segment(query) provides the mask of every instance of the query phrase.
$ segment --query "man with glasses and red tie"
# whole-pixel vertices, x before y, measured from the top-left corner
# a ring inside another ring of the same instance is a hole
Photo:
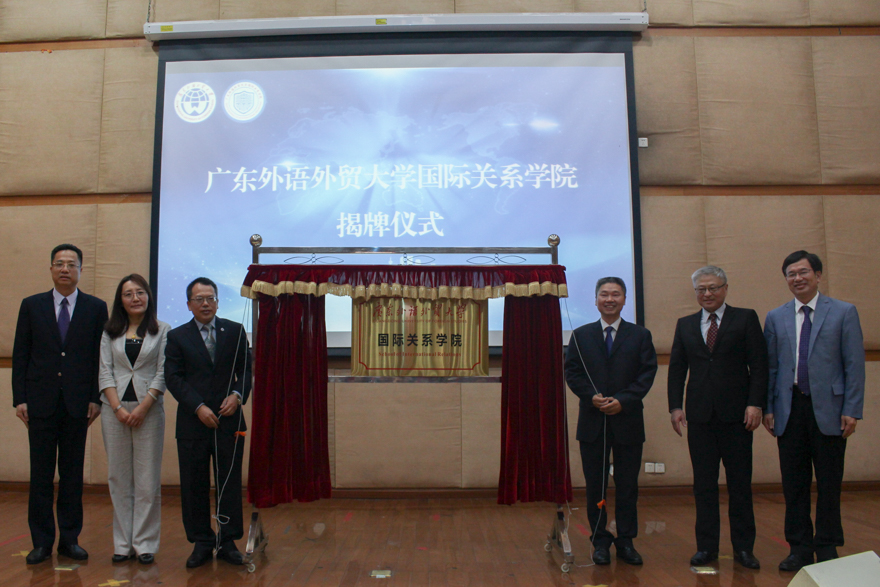
[[[59,478],[57,502],[58,554],[74,560],[86,560],[89,554],[77,543],[83,524],[83,470],[88,426],[101,414],[98,377],[100,341],[108,315],[106,302],[77,289],[82,267],[82,251],[74,245],[63,244],[53,248],[50,271],[54,286],[53,290],[25,298],[21,304],[14,341],[12,374],[13,402],[17,417],[27,426],[30,449],[30,478],[28,520],[34,548],[26,557],[26,564],[38,564],[50,558],[56,535],[55,515],[53,511],[56,454]]]
[[[685,426],[694,477],[693,491],[696,504],[696,532],[697,551],[689,562],[694,566],[704,566],[718,559],[720,536],[719,485],[720,462],[724,464],[729,500],[730,530],[734,561],[747,568],[756,569],[761,566],[753,553],[756,531],[751,488],[753,431],[760,426],[767,395],[768,371],[767,351],[758,316],[754,310],[733,307],[726,304],[728,289],[727,275],[720,267],[706,266],[693,273],[691,279],[701,311],[678,320],[671,352],[668,375],[668,402],[673,429],[680,437]]]
[[[865,381],[865,355],[859,317],[854,305],[819,294],[823,264],[817,255],[801,250],[791,254],[783,261],[782,272],[795,299],[767,313],[764,332],[769,354],[769,381],[768,406],[763,421],[765,427],[777,440],[786,510],[785,517],[785,537],[790,547],[790,555],[779,564],[780,570],[793,572],[815,561],[822,562],[838,557],[837,547],[844,544],[840,510],[840,495],[843,476],[846,439],[855,432],[857,420],[862,418]],[[814,471],[818,490],[815,533],[811,517],[811,485]]]
[[[194,544],[194,550],[186,562],[186,568],[198,567],[212,560],[215,550],[218,558],[234,565],[243,565],[244,557],[233,542],[243,537],[242,490],[241,471],[246,425],[239,406],[247,401],[251,386],[251,358],[246,334],[241,324],[216,317],[218,308],[217,285],[211,280],[201,276],[189,284],[186,290],[188,307],[195,319],[169,331],[166,344],[165,379],[168,389],[178,402],[176,430],[180,473],[183,522],[188,540]],[[217,532],[212,529],[209,468],[212,460],[215,480]]]

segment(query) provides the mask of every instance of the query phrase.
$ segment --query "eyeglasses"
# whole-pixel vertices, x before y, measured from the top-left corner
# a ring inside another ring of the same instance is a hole
[[[700,287],[694,288],[696,293],[701,296],[707,294],[705,293],[715,294],[723,288],[727,286],[727,283],[719,286]]]
[[[812,269],[802,269],[798,271],[793,271],[786,273],[786,278],[789,280],[793,280],[799,277],[804,278],[808,277],[812,273],[813,273]]]
[[[131,291],[124,293],[121,297],[127,300],[131,300],[135,298],[147,298],[147,293],[143,290],[139,290],[135,291]]]
[[[51,264],[53,268],[60,270],[65,268],[72,271],[80,266],[77,263],[71,262],[56,261]]]
[[[191,302],[194,302],[200,305],[206,302],[210,304],[215,303],[219,300],[216,296],[211,296],[205,297],[199,296],[190,299]]]

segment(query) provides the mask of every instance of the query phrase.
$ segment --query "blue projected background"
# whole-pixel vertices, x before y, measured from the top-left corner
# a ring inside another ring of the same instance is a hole
[[[599,318],[593,302],[593,285],[600,276],[618,275],[634,286],[634,263],[626,86],[623,54],[457,55],[338,57],[175,62],[167,63],[163,114],[158,271],[159,317],[175,325],[189,320],[184,286],[200,274],[214,279],[220,287],[220,315],[241,322],[247,302],[238,293],[251,257],[250,234],[262,234],[264,246],[544,246],[551,232],[561,236],[560,263],[566,266],[570,297],[567,304],[574,326]],[[350,299],[327,298],[327,328],[331,346],[347,346],[350,327]],[[344,259],[350,263],[400,263],[400,257],[367,255]],[[490,330],[501,331],[503,300],[490,304]],[[634,321],[635,300],[631,294],[623,316]],[[443,264],[467,262],[443,256],[436,259]],[[532,263],[549,261],[547,256],[526,259]],[[496,331],[491,344],[501,344]],[[284,262],[282,257],[262,262]]]

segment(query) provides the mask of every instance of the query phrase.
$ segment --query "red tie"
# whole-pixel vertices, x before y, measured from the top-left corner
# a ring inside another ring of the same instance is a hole
[[[711,313],[709,317],[710,321],[710,325],[708,330],[707,335],[706,343],[711,353],[714,348],[716,342],[718,331],[717,321],[717,317],[715,313]]]

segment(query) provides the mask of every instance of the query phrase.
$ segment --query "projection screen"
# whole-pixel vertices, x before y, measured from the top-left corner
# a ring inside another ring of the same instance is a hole
[[[561,236],[560,263],[566,267],[570,296],[562,308],[566,341],[572,326],[598,319],[593,290],[596,279],[610,275],[622,276],[629,287],[624,319],[641,322],[641,275],[631,36],[627,33],[507,33],[501,32],[320,36],[161,43],[153,208],[152,275],[160,317],[175,326],[190,319],[185,297],[186,284],[199,275],[210,277],[220,285],[220,316],[242,322],[247,301],[238,295],[251,255],[248,236],[259,232],[266,246],[384,247],[545,246],[549,234]],[[327,336],[331,347],[349,346],[350,299],[327,297]],[[400,255],[335,256],[323,262],[395,264],[404,262]],[[490,303],[490,343],[500,345],[503,299]],[[470,257],[409,258],[407,262],[476,263],[493,260]],[[547,263],[546,258],[504,258],[502,262]],[[305,262],[309,260],[278,258],[263,262]]]

